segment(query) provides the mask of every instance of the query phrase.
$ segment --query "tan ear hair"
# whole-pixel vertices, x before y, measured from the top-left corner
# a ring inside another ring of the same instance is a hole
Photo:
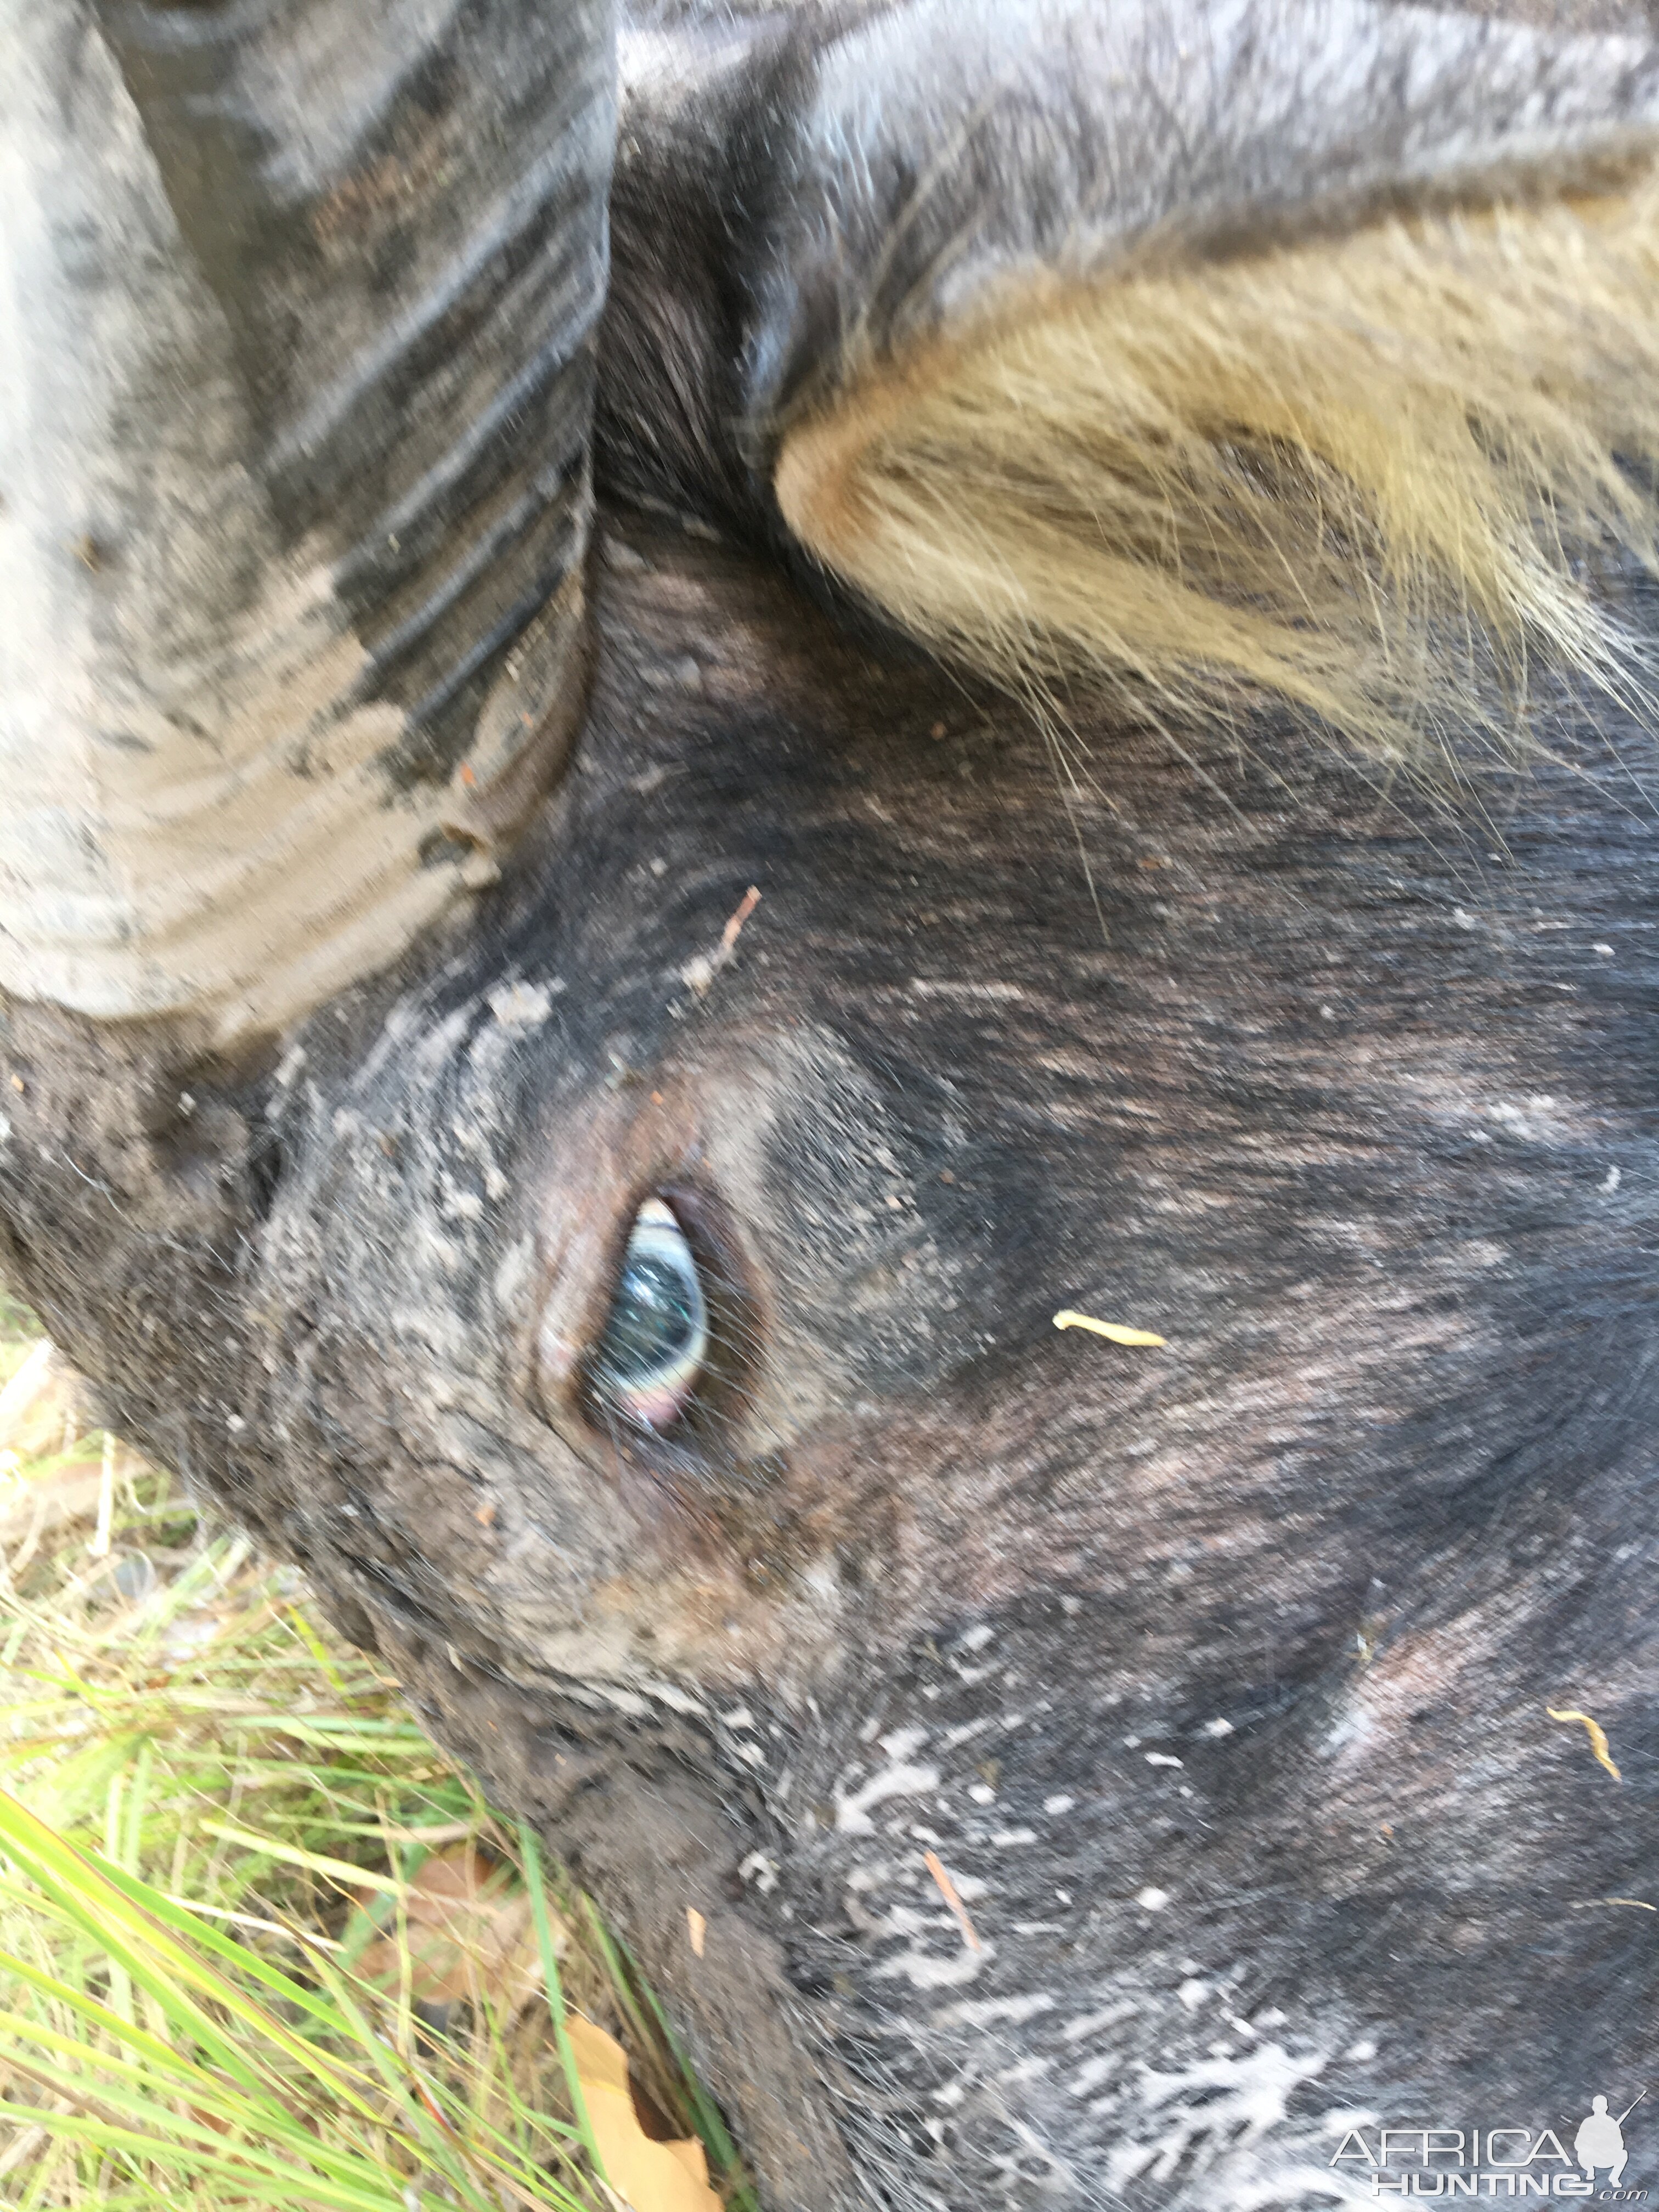
[[[917,635],[1022,688],[1088,678],[1156,708],[1213,708],[1246,689],[1289,698],[1373,758],[1408,763],[1471,728],[1517,734],[1529,659],[1541,649],[1627,696],[1644,693],[1638,650],[1587,589],[1577,556],[1611,539],[1653,562],[1659,509],[1639,471],[1659,458],[1659,173],[1648,169],[1618,195],[1390,222],[1223,263],[1014,284],[970,324],[889,362],[854,361],[835,401],[785,436],[774,480],[784,518],[817,556]]]

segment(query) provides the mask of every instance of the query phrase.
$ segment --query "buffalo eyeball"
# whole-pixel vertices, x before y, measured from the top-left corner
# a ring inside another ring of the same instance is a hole
[[[707,1304],[696,1260],[670,1206],[654,1197],[643,1202],[635,1216],[603,1333],[590,1371],[592,1391],[603,1405],[635,1426],[658,1433],[671,1427],[688,1406],[695,1392],[707,1358],[709,1339]]]

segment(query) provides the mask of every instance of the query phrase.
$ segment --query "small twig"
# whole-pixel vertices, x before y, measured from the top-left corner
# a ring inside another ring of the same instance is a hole
[[[760,890],[752,884],[745,892],[741,902],[724,927],[721,938],[721,951],[728,957],[732,951],[744,926],[761,900]]]
[[[724,926],[720,943],[713,953],[696,955],[681,970],[681,980],[699,997],[705,996],[718,974],[732,961],[738,939],[744,924],[761,900],[759,887],[751,885]]]
[[[924,1862],[929,1873],[961,1929],[967,1948],[975,1953],[981,1951],[983,1947],[964,1905],[950,1875],[936,1854],[929,1849],[923,1853]]]

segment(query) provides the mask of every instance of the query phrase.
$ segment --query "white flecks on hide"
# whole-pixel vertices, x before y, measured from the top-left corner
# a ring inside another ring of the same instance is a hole
[[[1040,1992],[1014,1997],[960,2002],[933,2015],[933,2026],[940,2028],[962,2027],[979,2028],[994,2025],[1018,2025],[1052,2010],[1057,2002],[1052,1993]]]
[[[527,1234],[507,1246],[495,1272],[493,1288],[495,1301],[501,1310],[510,1312],[516,1310],[535,1273],[536,1255],[533,1239]]]
[[[879,1739],[880,1745],[890,1762],[896,1764],[910,1759],[927,1742],[929,1731],[924,1727],[914,1726],[884,1734]]]
[[[973,1721],[956,1726],[945,1732],[939,1740],[941,1749],[949,1751],[998,1725],[994,1716],[986,1716]]]
[[[841,1833],[858,1835],[875,1832],[869,1814],[873,1806],[897,1798],[916,1796],[937,1787],[940,1778],[937,1767],[896,1763],[878,1771],[857,1790],[848,1795],[837,1790],[836,1796],[836,1827]]]
[[[1328,1754],[1362,1743],[1376,1733],[1377,1723],[1375,1715],[1368,1710],[1360,1696],[1355,1696],[1334,1717],[1324,1740],[1323,1748]]]
[[[756,1850],[738,1863],[738,1878],[747,1886],[754,1887],[762,1896],[769,1896],[777,1887],[780,1869],[777,1861]]]
[[[1319,2125],[1326,2135],[1340,2141],[1354,2130],[1362,2130],[1382,2124],[1382,2116],[1370,2107],[1337,2107],[1321,2115]]]
[[[419,1033],[413,1056],[416,1066],[447,1071],[457,1059],[472,1023],[474,1002],[470,1001],[454,1009],[444,1020]],[[368,1072],[367,1068],[357,1075],[356,1087],[361,1096],[366,1088],[365,1079]]]
[[[884,1921],[873,1924],[872,1931],[876,1937],[907,1938],[934,1929],[945,1930],[954,1927],[954,1921],[943,1912],[923,1912],[904,1904],[895,1904]]]
[[[569,1686],[571,1694],[583,1697],[583,1702],[608,1705],[632,1719],[644,1719],[648,1716],[650,1708],[646,1698],[614,1682],[594,1677],[586,1677],[579,1690],[574,1681]]]
[[[995,1956],[995,1945],[985,1942],[979,1952],[962,1951],[942,1959],[923,1952],[907,1952],[886,1962],[876,1970],[879,1978],[904,1978],[918,1990],[934,1990],[958,1986],[972,1981]]]
[[[1101,2010],[1077,2017],[1066,2024],[1061,2032],[1062,2040],[1068,2044],[1079,2042],[1133,2015],[1139,2008],[1133,1999],[1123,1999]]]
[[[531,984],[516,980],[499,985],[487,994],[487,1002],[496,1022],[507,1030],[526,1030],[539,1026],[550,1015],[552,1000],[567,988],[562,978],[554,978],[545,983]]]
[[[1170,2074],[1145,2068],[1140,2087],[1141,2101],[1165,2116],[1167,2130],[1152,2147],[1152,2178],[1167,2181],[1190,2151],[1200,2167],[1211,2165],[1224,2150],[1250,2145],[1285,2118],[1289,2097],[1302,2083],[1319,2077],[1328,2061],[1322,2052],[1292,2053],[1276,2043],[1266,2045],[1240,2058],[1205,2058]]]
[[[452,1240],[441,1237],[423,1222],[416,1226],[416,1238],[422,1258],[441,1273],[453,1273],[460,1267],[464,1255],[463,1248]]]
[[[447,1175],[440,1178],[440,1210],[447,1218],[470,1224],[482,1220],[484,1211],[483,1200],[477,1193],[459,1188]]]
[[[1076,2177],[1071,2166],[1026,2123],[1005,2112],[1005,2123],[1026,2151],[1038,2159],[1048,2168],[1051,2179],[1048,2186],[1065,2189],[1068,2193],[1075,2185]],[[1017,2177],[1018,2170],[1010,2160],[1005,2166],[1012,2180]]]
[[[884,1861],[869,1865],[854,1868],[846,1876],[846,1886],[851,1891],[860,1893],[874,1891],[892,1876],[894,1869],[890,1863]]]
[[[990,1893],[989,1886],[978,1877],[958,1873],[951,1869],[951,1879],[959,1898],[966,1904],[981,1900]],[[917,1875],[918,1885],[930,1888],[934,1886],[934,1877],[930,1870],[924,1870]]]
[[[1013,2085],[1040,2078],[1051,2070],[1053,2063],[1048,2057],[1034,2055],[1023,2058],[994,2077],[999,2085]]]

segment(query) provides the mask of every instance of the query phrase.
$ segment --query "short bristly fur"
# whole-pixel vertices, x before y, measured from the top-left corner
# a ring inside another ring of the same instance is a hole
[[[1640,654],[1581,580],[1583,555],[1611,541],[1652,561],[1656,511],[1644,471],[1659,452],[1659,177],[1617,197],[1389,224],[1218,264],[1011,286],[973,325],[893,360],[855,364],[833,407],[794,428],[781,447],[775,485],[786,520],[819,558],[914,633],[1024,687],[1081,675],[1176,708],[1214,704],[1241,686],[1288,698],[1372,757],[1408,762],[1469,728],[1518,730],[1528,661],[1540,652],[1620,690],[1645,690]]]

